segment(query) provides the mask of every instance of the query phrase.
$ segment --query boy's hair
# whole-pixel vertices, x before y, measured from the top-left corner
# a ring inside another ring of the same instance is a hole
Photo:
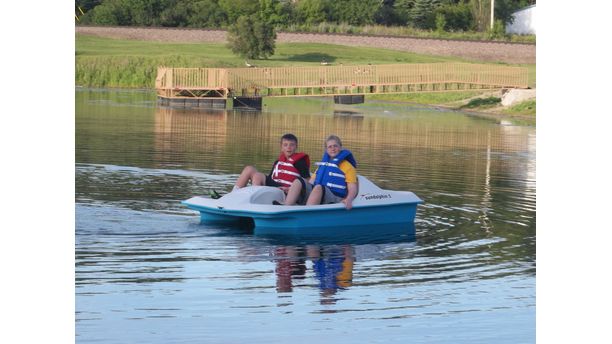
[[[296,145],[298,144],[298,140],[296,136],[293,134],[289,133],[282,135],[280,142],[282,143],[283,140],[295,141]]]

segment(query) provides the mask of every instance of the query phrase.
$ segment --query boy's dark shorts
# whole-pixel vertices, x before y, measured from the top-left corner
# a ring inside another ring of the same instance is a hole
[[[267,186],[276,187],[284,186],[274,181],[270,175],[266,175],[265,181],[265,185]]]

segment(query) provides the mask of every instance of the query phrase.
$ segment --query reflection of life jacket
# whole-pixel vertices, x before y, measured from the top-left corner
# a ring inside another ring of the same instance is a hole
[[[330,250],[323,254],[323,256],[313,261],[313,269],[319,282],[319,287],[323,290],[335,290],[339,288],[349,288],[352,284],[352,279],[353,261],[352,252],[345,249],[341,251],[339,249],[331,247]]]
[[[288,159],[282,152],[275,165],[272,174],[272,179],[276,182],[285,186],[291,186],[292,182],[298,177],[300,177],[300,174],[298,170],[295,166],[296,162],[304,158],[306,165],[309,170],[310,165],[310,161],[308,155],[304,153],[294,153]]]
[[[319,288],[323,290],[328,290],[330,289],[335,290],[339,288],[338,282],[336,277],[342,270],[342,266],[343,258],[336,256],[337,257],[320,258],[313,262],[313,267],[316,276],[319,281]]]
[[[343,149],[335,158],[331,159],[326,151],[323,156],[322,162],[317,162],[318,168],[316,175],[315,185],[323,185],[328,187],[336,196],[344,198],[348,193],[346,180],[344,172],[339,167],[340,163],[345,160],[352,164],[355,168],[357,164],[351,152]]]

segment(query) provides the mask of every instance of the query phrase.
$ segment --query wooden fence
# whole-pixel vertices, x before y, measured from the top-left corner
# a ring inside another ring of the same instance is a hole
[[[159,96],[167,98],[186,97],[209,98],[207,97],[226,98],[237,95],[274,96],[296,96],[393,93],[428,91],[442,91],[472,89],[518,88],[528,88],[528,70],[524,67],[519,67],[483,64],[453,63],[430,63],[426,64],[370,65],[299,67],[231,68],[177,68],[159,67],[156,82],[156,88]]]

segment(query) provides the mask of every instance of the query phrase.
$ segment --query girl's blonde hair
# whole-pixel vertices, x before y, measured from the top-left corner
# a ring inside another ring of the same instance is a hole
[[[334,135],[329,135],[325,141],[324,144],[325,148],[327,148],[327,141],[328,143],[331,139],[332,140],[336,141],[339,146],[342,147],[342,142],[340,138],[338,136]]]

